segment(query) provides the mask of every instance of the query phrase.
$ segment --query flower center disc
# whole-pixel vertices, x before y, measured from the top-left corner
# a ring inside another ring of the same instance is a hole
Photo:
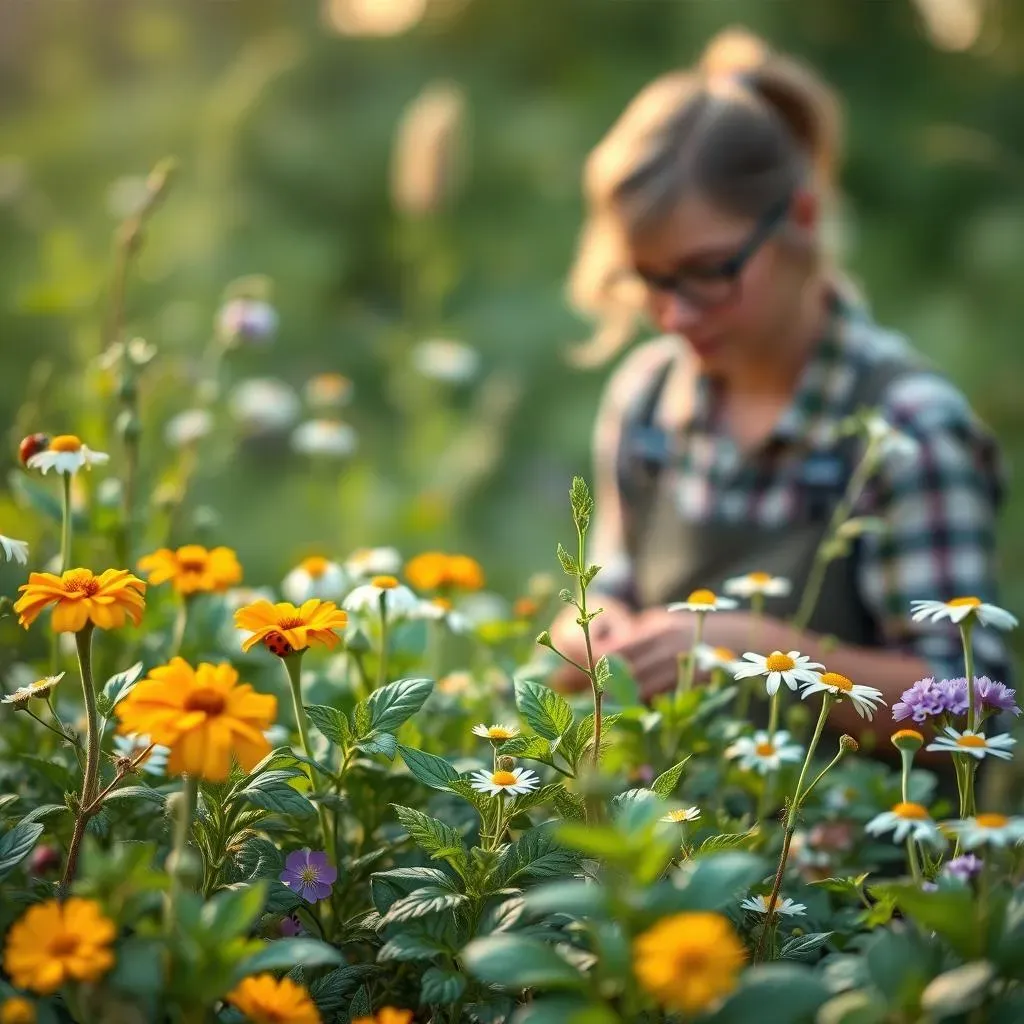
[[[911,802],[902,802],[897,804],[892,808],[892,812],[901,818],[913,820],[923,820],[928,818],[928,813],[925,807],[919,804]]]
[[[493,727],[488,730],[489,739],[501,739],[503,740],[512,738],[512,732],[506,728],[500,727]]]
[[[301,561],[301,568],[305,570],[312,578],[321,578],[327,571],[329,564],[328,560],[322,556],[311,556]]]
[[[312,866],[308,866],[302,869],[301,876],[303,883],[311,884],[318,882],[318,873],[316,868]]]
[[[787,655],[776,651],[771,654],[766,660],[766,667],[769,672],[783,672],[792,670],[795,666],[794,660]]]
[[[509,786],[517,783],[517,778],[512,772],[504,771],[497,771],[492,774],[492,783],[497,786]]]
[[[63,589],[67,594],[82,593],[86,596],[91,596],[99,590],[99,584],[91,572],[84,570],[68,575],[63,582]]]
[[[736,653],[730,649],[723,647],[717,647],[713,649],[713,653],[716,658],[722,661],[731,661],[736,660]]]
[[[821,682],[827,685],[841,690],[847,692],[851,691],[854,685],[850,679],[838,673],[830,672],[825,672],[821,678]]]
[[[298,628],[307,625],[302,618],[296,617],[280,620],[278,623],[279,628],[283,630]]]
[[[222,713],[226,704],[222,694],[207,688],[196,690],[187,696],[184,705],[186,711],[200,711],[208,715],[214,716]]]
[[[385,590],[394,589],[399,585],[397,580],[394,576],[384,575],[374,576],[371,580],[371,585],[379,589]]]
[[[981,605],[981,600],[974,596],[967,596],[965,597],[960,597],[950,600],[947,604],[951,607],[977,607]]]
[[[761,585],[766,584],[772,579],[771,575],[765,572],[751,572],[747,578],[749,582]]]
[[[706,589],[699,589],[690,593],[687,599],[687,603],[702,605],[713,605],[716,600],[716,596],[713,591]]]
[[[755,747],[755,751],[759,756],[766,757],[771,756],[775,754],[775,748],[772,742],[763,742],[757,744]]]
[[[987,747],[987,743],[985,737],[977,735],[963,735],[956,741],[958,746],[979,749],[983,749]]]
[[[50,449],[54,451],[72,453],[80,451],[83,445],[80,439],[74,435],[58,435],[51,440]]]
[[[984,813],[976,815],[975,819],[978,825],[983,828],[994,829],[1004,828],[1009,823],[1009,817],[996,813]]]
[[[57,956],[62,957],[69,956],[77,950],[79,945],[79,939],[75,935],[67,933],[59,933],[50,940],[48,947],[48,951],[51,956]]]

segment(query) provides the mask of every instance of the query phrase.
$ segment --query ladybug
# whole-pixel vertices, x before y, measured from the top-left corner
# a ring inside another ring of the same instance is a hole
[[[281,633],[275,631],[267,634],[263,639],[262,643],[270,652],[280,658],[284,658],[294,653],[294,649]]]
[[[20,443],[19,448],[19,459],[23,466],[27,466],[28,460],[34,455],[47,450],[50,445],[50,437],[42,433],[37,433],[26,436]]]

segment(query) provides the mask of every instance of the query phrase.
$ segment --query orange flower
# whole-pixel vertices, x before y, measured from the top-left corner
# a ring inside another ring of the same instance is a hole
[[[321,1024],[321,1017],[307,990],[288,978],[277,980],[269,973],[246,978],[227,995],[226,999],[236,1007],[254,1024]]]
[[[16,996],[4,1000],[0,1005],[0,1024],[36,1024],[37,1017],[34,1005],[28,1000]]]
[[[238,629],[251,631],[252,635],[242,642],[242,651],[247,651],[262,641],[273,651],[281,655],[304,650],[313,644],[322,644],[330,649],[337,645],[339,637],[336,630],[345,629],[348,615],[333,602],[311,598],[298,607],[288,602],[271,603],[263,599],[240,609],[235,614],[235,624]]]
[[[219,547],[209,550],[199,545],[187,545],[174,550],[162,548],[140,559],[138,563],[138,569],[148,574],[150,584],[158,585],[171,580],[177,594],[188,595],[201,592],[221,593],[242,581],[242,569],[233,550],[226,547]]]
[[[354,1019],[351,1024],[410,1024],[413,1020],[413,1011],[388,1006],[383,1008],[376,1014],[372,1016],[366,1016]]]
[[[440,552],[426,552],[412,559],[406,566],[405,575],[414,588],[421,590],[432,590],[454,588],[466,590],[478,590],[484,586],[484,576],[482,568],[477,561],[466,555],[451,555]]]
[[[141,620],[145,606],[144,596],[146,584],[126,570],[107,569],[98,578],[88,569],[78,568],[66,571],[60,576],[48,573],[31,573],[28,583],[18,588],[22,595],[13,607],[19,614],[19,624],[27,629],[46,606],[53,605],[52,627],[55,632],[79,632],[90,622],[102,629],[122,628],[128,616],[136,626]]]
[[[171,751],[167,770],[172,775],[187,773],[212,781],[222,781],[228,777],[232,756],[247,772],[272,749],[263,732],[273,723],[277,708],[276,697],[257,693],[248,683],[238,684],[238,673],[227,663],[216,665],[201,663],[195,669],[179,656],[168,664],[155,668],[117,706],[121,734],[147,735],[152,742],[169,747]]]

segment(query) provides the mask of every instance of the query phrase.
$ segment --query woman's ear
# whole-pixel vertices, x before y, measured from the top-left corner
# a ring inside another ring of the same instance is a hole
[[[806,232],[811,232],[818,226],[820,204],[816,194],[805,188],[798,188],[794,194],[791,209],[791,219],[794,225]]]

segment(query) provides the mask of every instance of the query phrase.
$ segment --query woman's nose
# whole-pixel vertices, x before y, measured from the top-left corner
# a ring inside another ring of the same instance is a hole
[[[699,322],[703,315],[701,310],[682,296],[672,293],[660,293],[656,299],[655,318],[660,330],[666,333],[684,334],[693,329]]]

